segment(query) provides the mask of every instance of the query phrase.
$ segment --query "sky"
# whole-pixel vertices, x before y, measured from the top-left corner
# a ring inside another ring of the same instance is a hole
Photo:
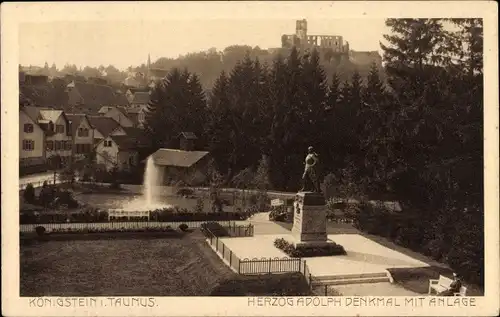
[[[46,61],[50,66],[54,62],[60,70],[67,63],[83,67],[87,66],[112,65],[122,70],[132,65],[136,66],[146,62],[149,53],[153,62],[160,57],[177,57],[186,53],[202,51],[214,47],[220,51],[231,45],[246,45],[270,48],[281,46],[281,34],[295,34],[295,18],[287,19],[258,18],[254,19],[201,19],[163,20],[81,21],[23,23],[19,24],[19,63],[25,66],[32,65],[43,66]],[[379,43],[388,32],[383,19],[310,19],[303,17],[308,20],[308,35],[339,35],[349,42],[351,49],[358,51],[380,51]]]

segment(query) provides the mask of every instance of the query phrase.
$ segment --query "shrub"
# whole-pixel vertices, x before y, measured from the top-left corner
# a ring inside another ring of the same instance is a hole
[[[340,245],[332,243],[327,245],[323,247],[296,247],[284,239],[283,238],[279,238],[274,241],[274,246],[283,251],[291,257],[307,257],[326,256],[341,255],[345,255],[346,253],[345,249]]]
[[[37,226],[36,228],[35,226],[35,230],[38,236],[42,236],[44,235],[46,231],[45,227],[41,226]]]
[[[57,193],[57,195],[58,203],[61,204],[66,205],[70,208],[77,208],[79,205],[77,201],[73,198],[73,194],[71,192],[67,191],[61,191]]]
[[[23,196],[25,201],[30,204],[34,204],[36,200],[35,191],[35,190],[32,184],[30,182],[26,187],[24,191]]]
[[[179,225],[179,229],[184,232],[187,231],[188,227],[189,226],[183,223]]]
[[[196,202],[196,205],[194,211],[196,213],[202,213],[204,210],[204,202],[202,198],[198,198]]]
[[[283,208],[273,208],[269,214],[269,220],[271,221],[275,221],[284,222],[290,219],[287,218],[288,213],[287,211],[282,209]]]

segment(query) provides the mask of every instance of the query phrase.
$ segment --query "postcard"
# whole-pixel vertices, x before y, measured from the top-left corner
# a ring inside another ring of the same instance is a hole
[[[2,4],[2,313],[6,316],[383,316],[491,316],[499,313],[498,96],[498,13],[496,3],[487,1],[335,1],[299,2],[55,2]]]

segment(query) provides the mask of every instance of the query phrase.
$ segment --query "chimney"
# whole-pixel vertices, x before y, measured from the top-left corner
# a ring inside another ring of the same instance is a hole
[[[195,142],[197,138],[195,134],[191,132],[181,132],[179,137],[180,139],[180,149],[186,151],[193,151],[195,148]]]

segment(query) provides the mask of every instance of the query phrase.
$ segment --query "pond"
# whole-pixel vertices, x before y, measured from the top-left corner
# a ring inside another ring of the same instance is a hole
[[[82,193],[74,197],[81,202],[94,206],[101,209],[133,209],[135,204],[140,209],[145,205],[142,203],[143,195],[124,194],[98,193],[95,194],[91,193],[87,194]],[[185,208],[192,212],[195,209],[198,198],[185,198],[177,196],[162,196],[160,199],[158,208],[172,206],[176,206],[181,209]],[[202,197],[204,205],[204,212],[210,212],[210,200],[206,197]],[[236,211],[237,206],[224,206],[222,211],[229,212]]]

